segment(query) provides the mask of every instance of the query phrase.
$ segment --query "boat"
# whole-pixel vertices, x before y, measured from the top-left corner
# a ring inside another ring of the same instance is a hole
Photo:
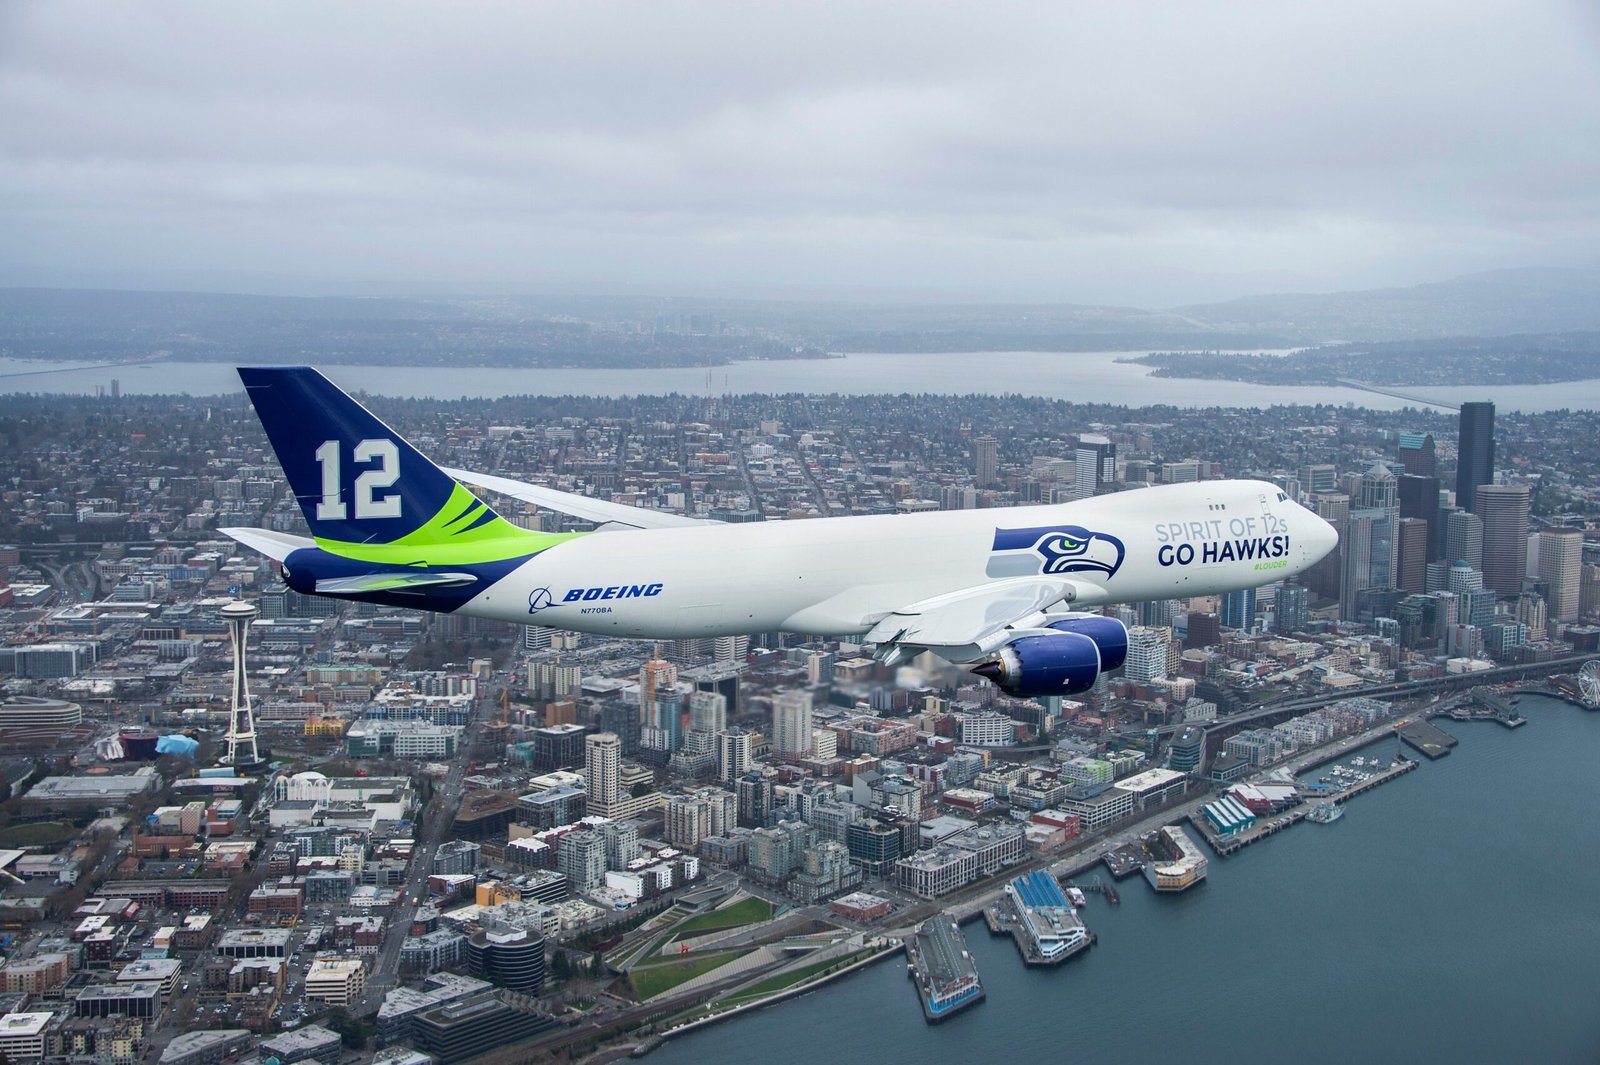
[[[1082,890],[1076,887],[1067,887],[1066,893],[1073,906],[1080,908],[1086,906],[1086,895]]]
[[[1324,801],[1314,805],[1307,815],[1307,820],[1322,824],[1332,823],[1342,817],[1346,811],[1342,805],[1329,801]]]

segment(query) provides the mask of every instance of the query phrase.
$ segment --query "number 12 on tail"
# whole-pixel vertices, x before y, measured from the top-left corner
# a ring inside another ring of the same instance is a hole
[[[375,491],[394,485],[400,475],[398,450],[394,441],[386,438],[363,439],[354,446],[352,460],[356,464],[377,463],[375,468],[365,470],[356,477],[354,485],[354,519],[399,518],[402,513],[402,499],[399,493],[376,496]],[[342,492],[340,440],[326,440],[314,451],[314,458],[321,468],[322,497],[317,506],[317,519],[322,520],[344,520],[348,514]]]

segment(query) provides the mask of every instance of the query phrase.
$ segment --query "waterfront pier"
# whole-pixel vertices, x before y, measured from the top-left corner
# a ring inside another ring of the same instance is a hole
[[[930,1024],[939,1023],[963,1009],[982,1001],[985,994],[964,935],[955,919],[948,915],[938,915],[924,922],[904,944],[908,960],[908,976],[915,982],[925,1019]]]
[[[1449,754],[1451,748],[1459,741],[1453,736],[1427,721],[1418,719],[1409,721],[1399,727],[1398,732],[1404,742],[1431,760],[1436,760]]]

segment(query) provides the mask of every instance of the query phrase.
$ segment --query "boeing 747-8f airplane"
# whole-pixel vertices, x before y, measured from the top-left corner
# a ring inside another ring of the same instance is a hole
[[[667,639],[780,631],[850,636],[875,644],[886,663],[926,649],[989,678],[1009,693],[1029,696],[1078,693],[1125,659],[1128,633],[1119,620],[1083,611],[1107,604],[1206,595],[1264,585],[1306,571],[1338,542],[1334,529],[1268,482],[1223,480],[1164,486],[1049,506],[737,524],[725,524],[609,502],[498,477],[440,468],[313,368],[240,368],[241,377],[309,525],[312,537],[236,527],[222,532],[278,561],[291,588],[306,593],[639,639]],[[545,533],[522,529],[501,518],[464,485],[471,485],[598,523],[595,532]]]

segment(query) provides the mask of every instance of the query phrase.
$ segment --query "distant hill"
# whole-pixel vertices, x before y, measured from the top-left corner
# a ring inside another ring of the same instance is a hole
[[[1177,308],[1173,311],[1219,331],[1281,333],[1304,342],[1400,340],[1431,337],[1492,336],[1600,330],[1600,270],[1550,269],[1506,270],[1473,274],[1447,281],[1406,287],[1316,294],[1262,295],[1209,304]]]

